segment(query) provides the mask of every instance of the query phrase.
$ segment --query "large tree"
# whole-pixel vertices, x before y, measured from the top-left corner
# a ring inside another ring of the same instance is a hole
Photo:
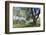
[[[40,8],[31,8],[32,16],[33,20],[33,24],[36,25],[37,20],[39,17],[40,12]]]

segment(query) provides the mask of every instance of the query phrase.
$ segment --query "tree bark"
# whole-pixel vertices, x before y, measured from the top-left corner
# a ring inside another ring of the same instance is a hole
[[[37,19],[36,20],[35,16],[33,16],[33,25],[36,25]]]

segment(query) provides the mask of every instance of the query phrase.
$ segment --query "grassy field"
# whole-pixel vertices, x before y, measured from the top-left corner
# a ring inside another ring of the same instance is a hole
[[[27,22],[19,21],[13,20],[13,28],[19,28],[30,27],[39,27],[41,25],[38,23],[35,25],[33,25],[33,22],[31,22],[27,24],[25,23]]]

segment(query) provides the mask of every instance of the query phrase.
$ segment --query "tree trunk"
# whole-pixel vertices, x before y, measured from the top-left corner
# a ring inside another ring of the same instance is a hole
[[[33,20],[33,25],[36,25],[37,20],[34,15]]]

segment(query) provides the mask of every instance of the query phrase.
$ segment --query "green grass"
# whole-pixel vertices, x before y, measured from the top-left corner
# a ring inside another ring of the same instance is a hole
[[[26,23],[26,22],[21,21],[17,21],[13,20],[13,28],[19,28],[30,27],[39,27],[41,25],[39,24],[33,25],[33,22],[31,22],[27,24]]]
[[[25,23],[23,22],[17,21],[13,21],[13,27],[18,28],[20,28],[25,26]]]

